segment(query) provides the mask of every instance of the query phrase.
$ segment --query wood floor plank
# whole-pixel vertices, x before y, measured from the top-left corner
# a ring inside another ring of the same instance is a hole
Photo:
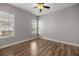
[[[79,47],[69,45],[65,44],[52,41],[39,38],[40,39],[37,38],[26,42],[25,42],[11,46],[6,48],[0,49],[0,56],[79,56]]]

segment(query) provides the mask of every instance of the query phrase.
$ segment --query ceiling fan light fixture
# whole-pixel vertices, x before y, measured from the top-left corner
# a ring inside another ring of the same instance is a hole
[[[44,7],[44,3],[38,3],[37,6],[38,9],[43,9]]]

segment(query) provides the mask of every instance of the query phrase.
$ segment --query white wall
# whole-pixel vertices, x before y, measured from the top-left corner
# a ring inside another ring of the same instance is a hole
[[[32,19],[36,19],[36,16],[33,15],[28,13],[29,12],[25,12],[25,11],[20,9],[7,4],[1,4],[0,2],[0,11],[3,11],[8,12],[14,14],[15,14],[15,36],[10,38],[6,38],[2,39],[0,37],[0,46],[2,46],[12,43],[23,40],[34,37],[36,37],[36,35],[32,35],[31,31],[32,33],[31,28],[32,28],[31,25],[31,21]]]
[[[75,5],[75,6],[67,8],[65,8],[65,9],[50,13],[50,14],[45,15],[41,17],[40,16],[39,23],[39,28],[40,36],[43,36],[44,37],[53,39],[58,40],[64,41],[72,43],[79,44],[79,5]]]

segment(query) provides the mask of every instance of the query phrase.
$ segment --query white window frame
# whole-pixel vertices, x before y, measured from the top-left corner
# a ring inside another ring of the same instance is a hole
[[[0,11],[0,31],[1,33],[0,34],[4,31],[4,32],[6,32],[6,34],[5,35],[0,36],[0,38],[8,38],[8,37],[14,37],[15,34],[15,30],[14,29],[15,29],[15,15],[4,11]],[[9,32],[8,31],[11,31],[12,32],[12,34]],[[2,28],[1,28],[2,27]],[[8,34],[7,33],[8,33]],[[11,35],[10,35],[11,34]]]
[[[32,34],[37,34],[37,20],[33,19],[32,20]]]

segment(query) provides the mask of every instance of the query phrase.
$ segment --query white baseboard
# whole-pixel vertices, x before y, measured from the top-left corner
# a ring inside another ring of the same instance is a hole
[[[24,40],[12,43],[6,45],[0,46],[0,50],[1,49],[14,45],[27,41],[37,38],[38,37],[32,37],[34,38],[29,38]]]
[[[70,45],[79,47],[79,44],[72,43],[64,41],[58,40],[53,39],[45,37],[39,37],[47,40],[49,40],[62,43]]]

